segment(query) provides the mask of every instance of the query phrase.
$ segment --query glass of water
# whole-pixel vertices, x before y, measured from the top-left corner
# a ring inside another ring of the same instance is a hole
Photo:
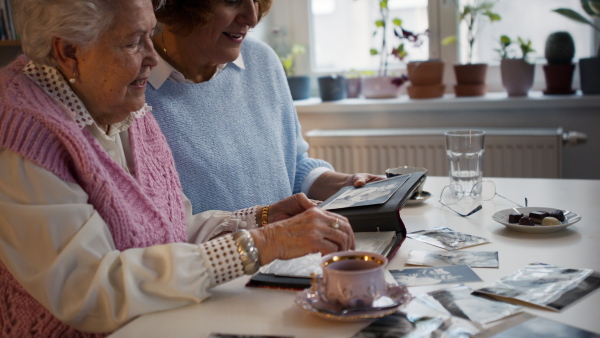
[[[480,187],[475,185],[482,180],[483,173],[482,166],[485,143],[485,131],[477,130],[453,130],[445,133],[446,141],[446,150],[448,159],[450,183],[452,186],[457,185],[462,189],[455,189],[454,193],[459,197],[470,193],[475,196],[482,193]],[[475,191],[472,187],[476,187]]]

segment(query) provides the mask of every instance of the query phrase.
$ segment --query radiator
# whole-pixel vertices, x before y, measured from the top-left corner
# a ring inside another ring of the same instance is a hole
[[[309,155],[314,158],[324,159],[333,165],[336,171],[348,173],[366,172],[384,175],[385,169],[404,165],[424,167],[428,169],[428,174],[434,176],[444,176],[448,174],[444,132],[449,129],[437,129],[361,129],[315,130],[307,132],[306,139],[309,144]],[[517,177],[560,178],[562,174],[563,141],[569,136],[560,128],[529,128],[525,129],[487,128],[470,128],[486,130],[486,134],[483,167],[484,175],[490,177]]]

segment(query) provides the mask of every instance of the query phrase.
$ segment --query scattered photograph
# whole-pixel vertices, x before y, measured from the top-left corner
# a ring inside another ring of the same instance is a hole
[[[228,334],[216,333],[212,333],[206,338],[293,338],[293,336],[283,336],[263,335],[248,335]]]
[[[416,296],[417,299],[435,310],[454,316],[484,324],[487,324],[496,321],[523,311],[523,307],[504,302],[488,299],[480,296],[472,295],[473,290],[467,286],[463,285],[460,285],[446,289],[431,292]]]
[[[477,294],[483,294],[507,300],[514,299],[543,307],[555,311],[559,311],[594,291],[600,287],[600,273],[589,269],[576,269],[564,268],[542,263],[533,263],[497,281],[492,285],[473,291]]]
[[[407,259],[406,264],[411,265],[434,266],[459,265],[467,265],[472,268],[496,268],[499,266],[498,251],[445,251],[439,250],[435,251],[415,250],[411,250]]]
[[[418,286],[456,283],[477,282],[482,280],[468,265],[451,265],[453,266],[448,266],[421,268],[411,268],[400,270],[390,270],[390,272],[396,281],[407,286]]]
[[[370,183],[358,188],[351,188],[347,190],[325,206],[322,208],[325,210],[329,210],[353,207],[370,205],[383,204],[404,184],[409,177],[398,176],[393,178]]]
[[[458,338],[471,337],[480,331],[473,324],[463,319],[449,316],[425,316],[400,312],[395,313],[376,320],[352,337],[353,338],[377,338],[400,337],[423,338],[435,337]]]
[[[566,337],[573,338],[600,338],[600,334],[595,333],[555,321],[540,317],[524,312],[508,319],[473,336],[473,338],[528,338],[533,337],[556,338],[562,338]]]
[[[432,229],[415,231],[407,234],[407,237],[417,240],[451,251],[486,243],[490,243],[488,239],[456,231],[446,227],[438,227]]]

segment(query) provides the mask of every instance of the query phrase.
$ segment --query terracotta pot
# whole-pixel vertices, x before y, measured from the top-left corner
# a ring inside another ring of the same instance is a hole
[[[528,63],[522,59],[502,59],[500,67],[503,86],[510,97],[523,96],[527,96],[529,91],[533,85],[535,66],[532,64]]]
[[[481,96],[485,95],[487,91],[487,85],[485,84],[467,84],[465,85],[455,85],[454,87],[455,91],[455,95],[458,97]]]
[[[579,60],[580,82],[581,90],[584,95],[595,95],[600,94],[600,57],[593,57],[591,58],[583,58]]]
[[[421,86],[411,85],[407,86],[407,93],[411,99],[440,98],[438,97],[443,97],[446,85],[442,84],[437,84],[433,85],[419,85]]]
[[[393,98],[398,97],[400,93],[401,86],[397,85],[392,82],[395,78],[391,76],[374,76],[372,77],[365,77],[361,78],[361,83],[362,93],[364,97],[370,99]]]
[[[426,61],[422,61],[410,62],[407,64],[408,76],[410,81],[413,86],[432,85],[438,85],[442,84],[443,79],[444,67],[444,62],[435,60],[430,60]]]
[[[575,65],[573,64],[549,64],[543,66],[546,83],[546,88],[543,92],[547,95],[568,95],[576,93],[572,88],[572,82]]]
[[[463,85],[486,84],[487,64],[465,64],[463,65],[455,65],[454,69],[457,82],[458,85]]]
[[[299,100],[308,99],[310,96],[310,76],[293,76],[287,78],[288,83],[293,100]]]
[[[456,96],[483,96],[487,91],[486,79],[487,69],[487,64],[466,64],[462,65],[455,65],[454,68],[457,84],[455,87],[455,92]]]

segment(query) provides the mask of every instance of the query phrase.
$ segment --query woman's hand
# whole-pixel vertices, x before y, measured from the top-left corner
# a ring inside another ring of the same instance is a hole
[[[263,227],[250,230],[259,254],[261,266],[267,264],[276,259],[290,259],[300,257],[307,254],[320,252],[324,254],[340,251],[355,249],[355,238],[347,218],[340,215],[325,211],[319,208],[310,208],[304,212],[285,220],[270,224]]]
[[[357,188],[363,186],[368,183],[378,181],[385,179],[385,177],[377,175],[375,175],[367,173],[358,173],[351,175],[347,178],[345,183],[344,186],[347,186],[352,185]]]
[[[326,171],[317,178],[310,188],[308,193],[308,197],[311,198],[324,201],[325,200],[340,190],[342,187],[347,186],[361,187],[368,183],[382,180],[386,178],[383,176],[366,173],[346,174],[333,171]]]
[[[270,205],[268,215],[268,223],[272,223],[287,219],[298,214],[303,212],[317,205],[319,202],[308,199],[305,194],[299,193],[286,198],[274,204]]]

